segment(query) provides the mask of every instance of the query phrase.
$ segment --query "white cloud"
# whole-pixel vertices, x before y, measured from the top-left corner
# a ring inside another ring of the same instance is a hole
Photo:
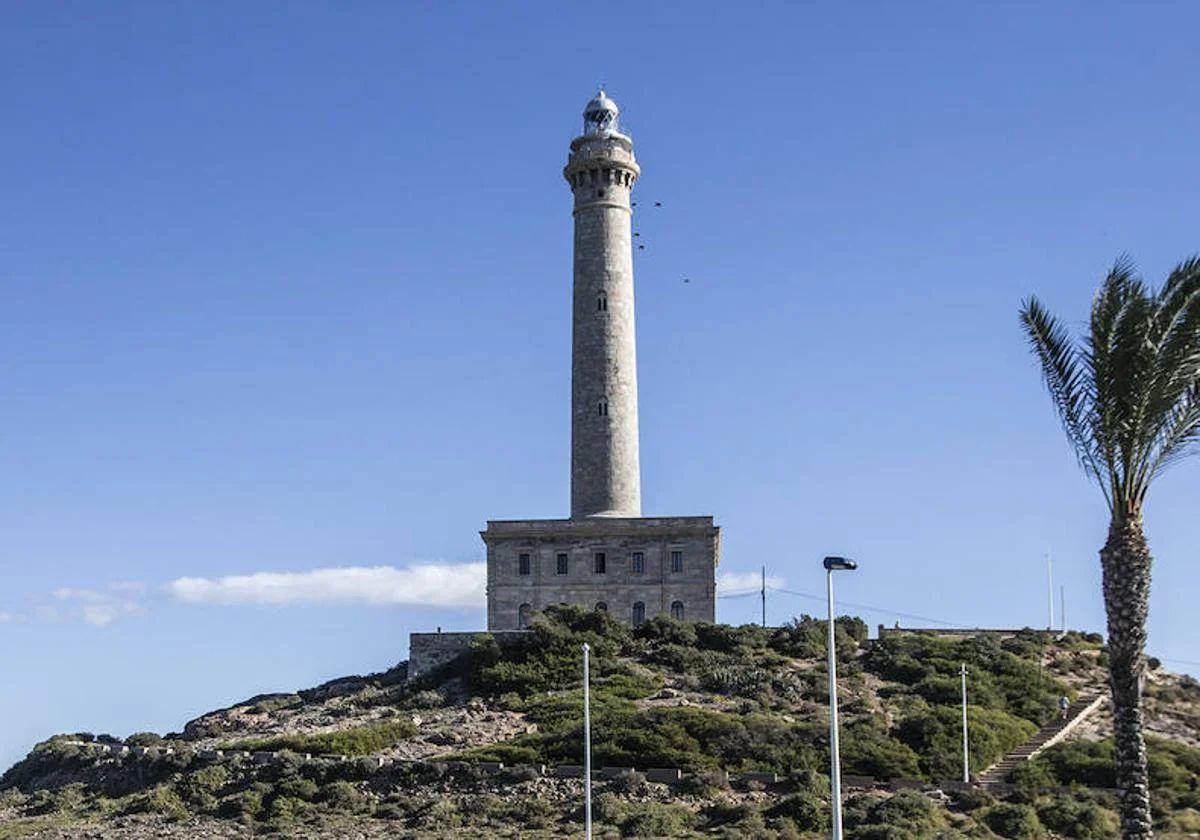
[[[60,587],[52,592],[53,597],[67,604],[61,609],[47,606],[39,608],[39,617],[52,621],[68,618],[79,619],[95,627],[106,627],[120,617],[141,611],[141,604],[130,597],[129,593],[138,591],[125,584],[110,587],[108,592],[84,588]]]
[[[0,624],[9,623],[14,623],[22,620],[22,617],[13,613],[4,611],[0,611]]]
[[[749,572],[726,572],[719,576],[717,582],[717,590],[719,594],[727,594],[744,591],[759,591],[762,585],[762,578],[761,573]],[[767,588],[782,588],[785,582],[783,578],[775,576],[766,576],[766,584]]]
[[[214,578],[184,577],[170,582],[166,588],[171,597],[184,603],[229,605],[358,604],[370,606],[401,606],[476,607],[484,605],[486,566],[483,562],[461,564],[428,564],[397,568],[390,566],[366,567],[332,567],[300,572],[263,572]]]
[[[109,600],[110,596],[94,590],[68,587],[62,587],[53,591],[53,596],[59,600],[70,601],[98,602]]]

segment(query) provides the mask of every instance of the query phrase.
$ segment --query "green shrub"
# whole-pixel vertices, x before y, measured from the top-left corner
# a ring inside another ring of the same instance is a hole
[[[432,709],[442,707],[445,703],[445,699],[439,692],[432,690],[423,690],[415,693],[407,699],[405,704],[407,708],[416,709]]]
[[[148,747],[157,746],[163,743],[164,739],[156,733],[150,732],[140,732],[129,735],[125,740],[125,743],[130,746]]]
[[[961,711],[957,707],[935,706],[912,713],[901,720],[895,732],[896,737],[916,753],[921,771],[928,779],[956,778],[962,772]],[[970,707],[968,712],[971,770],[978,771],[992,764],[1006,753],[1025,741],[1037,730],[1030,722],[997,709]]]
[[[860,719],[849,723],[843,731],[841,753],[844,772],[870,776],[881,779],[912,778],[920,774],[918,756],[909,746],[889,736],[874,719]]]
[[[825,828],[829,819],[828,809],[825,803],[813,793],[802,792],[784,798],[767,812],[771,816],[788,820],[799,831],[818,831]]]
[[[1083,840],[1118,836],[1118,822],[1115,814],[1093,802],[1082,802],[1067,796],[1056,796],[1037,806],[1037,815],[1043,825],[1063,836]]]
[[[304,800],[288,796],[277,796],[272,798],[267,809],[267,819],[273,822],[291,822],[303,818],[312,811],[312,805]]]
[[[594,805],[597,824],[618,826],[623,837],[662,838],[680,836],[692,826],[695,820],[695,814],[683,806],[653,802],[626,802],[607,792],[598,796]]]
[[[983,821],[993,831],[1005,838],[1016,840],[1036,840],[1045,836],[1036,811],[1028,805],[1011,803],[1003,803],[991,807],[983,812]]]
[[[369,755],[388,748],[412,737],[418,731],[411,721],[403,719],[395,719],[385,722],[323,733],[284,735],[258,739],[246,739],[225,744],[222,748],[232,750],[263,751],[291,750],[300,753],[357,755]]]
[[[263,807],[263,794],[260,790],[249,789],[221,801],[218,808],[218,813],[225,818],[236,819],[244,823],[252,822],[261,814]]]
[[[304,704],[302,698],[297,694],[276,694],[260,696],[251,701],[247,710],[251,713],[258,714],[268,714],[278,711],[300,707]]]
[[[178,784],[179,792],[188,803],[201,810],[210,810],[216,806],[219,795],[229,780],[229,773],[224,765],[214,764],[200,769],[183,777]]]
[[[935,829],[941,825],[940,811],[925,797],[913,791],[903,791],[891,796],[860,795],[852,797],[846,804],[844,818],[849,837],[855,840],[922,840],[934,836]]]
[[[172,820],[181,820],[189,815],[185,804],[177,792],[168,786],[160,786],[133,797],[125,809],[125,813],[147,813],[160,814]]]
[[[276,785],[276,795],[306,801],[313,801],[317,797],[319,790],[317,783],[310,779],[297,776],[290,776],[279,781]]]
[[[330,810],[353,813],[363,807],[366,799],[355,785],[347,781],[339,780],[326,785],[320,790],[319,798]]]

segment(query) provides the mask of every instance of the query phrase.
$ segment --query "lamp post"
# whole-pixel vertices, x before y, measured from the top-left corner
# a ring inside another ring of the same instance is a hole
[[[966,679],[968,672],[964,663],[960,665],[960,670],[962,689],[962,737],[963,759],[963,777],[962,781],[965,783],[970,783],[969,758],[968,724],[967,713],[967,688]]]
[[[838,733],[838,714],[836,672],[835,619],[833,591],[833,571],[849,571],[857,569],[857,562],[841,557],[830,556],[824,558],[823,565],[827,572],[828,634],[828,662],[830,718],[831,784],[832,840],[843,840],[841,801],[840,764]]]
[[[582,645],[583,659],[583,703],[584,725],[584,784],[585,806],[585,840],[592,840],[591,781],[590,705],[589,670],[589,645],[585,643]]]

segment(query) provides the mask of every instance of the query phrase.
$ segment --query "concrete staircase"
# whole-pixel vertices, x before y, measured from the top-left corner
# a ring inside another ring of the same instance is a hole
[[[1078,698],[1068,709],[1065,719],[1057,719],[1040,729],[1027,741],[980,774],[978,781],[982,787],[987,788],[1005,784],[1009,774],[1012,770],[1044,749],[1062,740],[1073,729],[1089,715],[1102,705],[1108,695],[1103,691],[1089,691],[1080,694]]]

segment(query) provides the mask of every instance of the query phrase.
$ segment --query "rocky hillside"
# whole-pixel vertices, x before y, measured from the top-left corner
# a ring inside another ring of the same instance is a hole
[[[822,838],[828,825],[828,751],[823,623],[805,617],[783,628],[689,624],[657,619],[632,632],[601,613],[552,608],[526,636],[504,648],[482,635],[467,657],[409,684],[404,664],[380,674],[342,679],[301,692],[260,696],[187,722],[180,734],[140,733],[121,739],[78,732],[45,740],[0,779],[0,837],[240,837],[272,832],[291,837],[564,837],[581,835],[581,739],[580,644],[593,646],[593,763],[604,770],[594,787],[597,837]],[[958,665],[970,668],[972,773],[978,775],[1055,716],[1057,700],[1102,686],[1105,653],[1099,637],[1069,633],[1057,640],[1035,632],[955,638],[903,633],[868,641],[861,620],[838,621],[844,772],[848,775],[847,833],[850,838],[1114,837],[1110,724],[1103,709],[1078,728],[1072,738],[1016,769],[1009,784],[987,791],[948,783],[961,775]],[[1148,688],[1152,762],[1160,838],[1194,836],[1199,832],[1200,688],[1194,680],[1154,670]]]

